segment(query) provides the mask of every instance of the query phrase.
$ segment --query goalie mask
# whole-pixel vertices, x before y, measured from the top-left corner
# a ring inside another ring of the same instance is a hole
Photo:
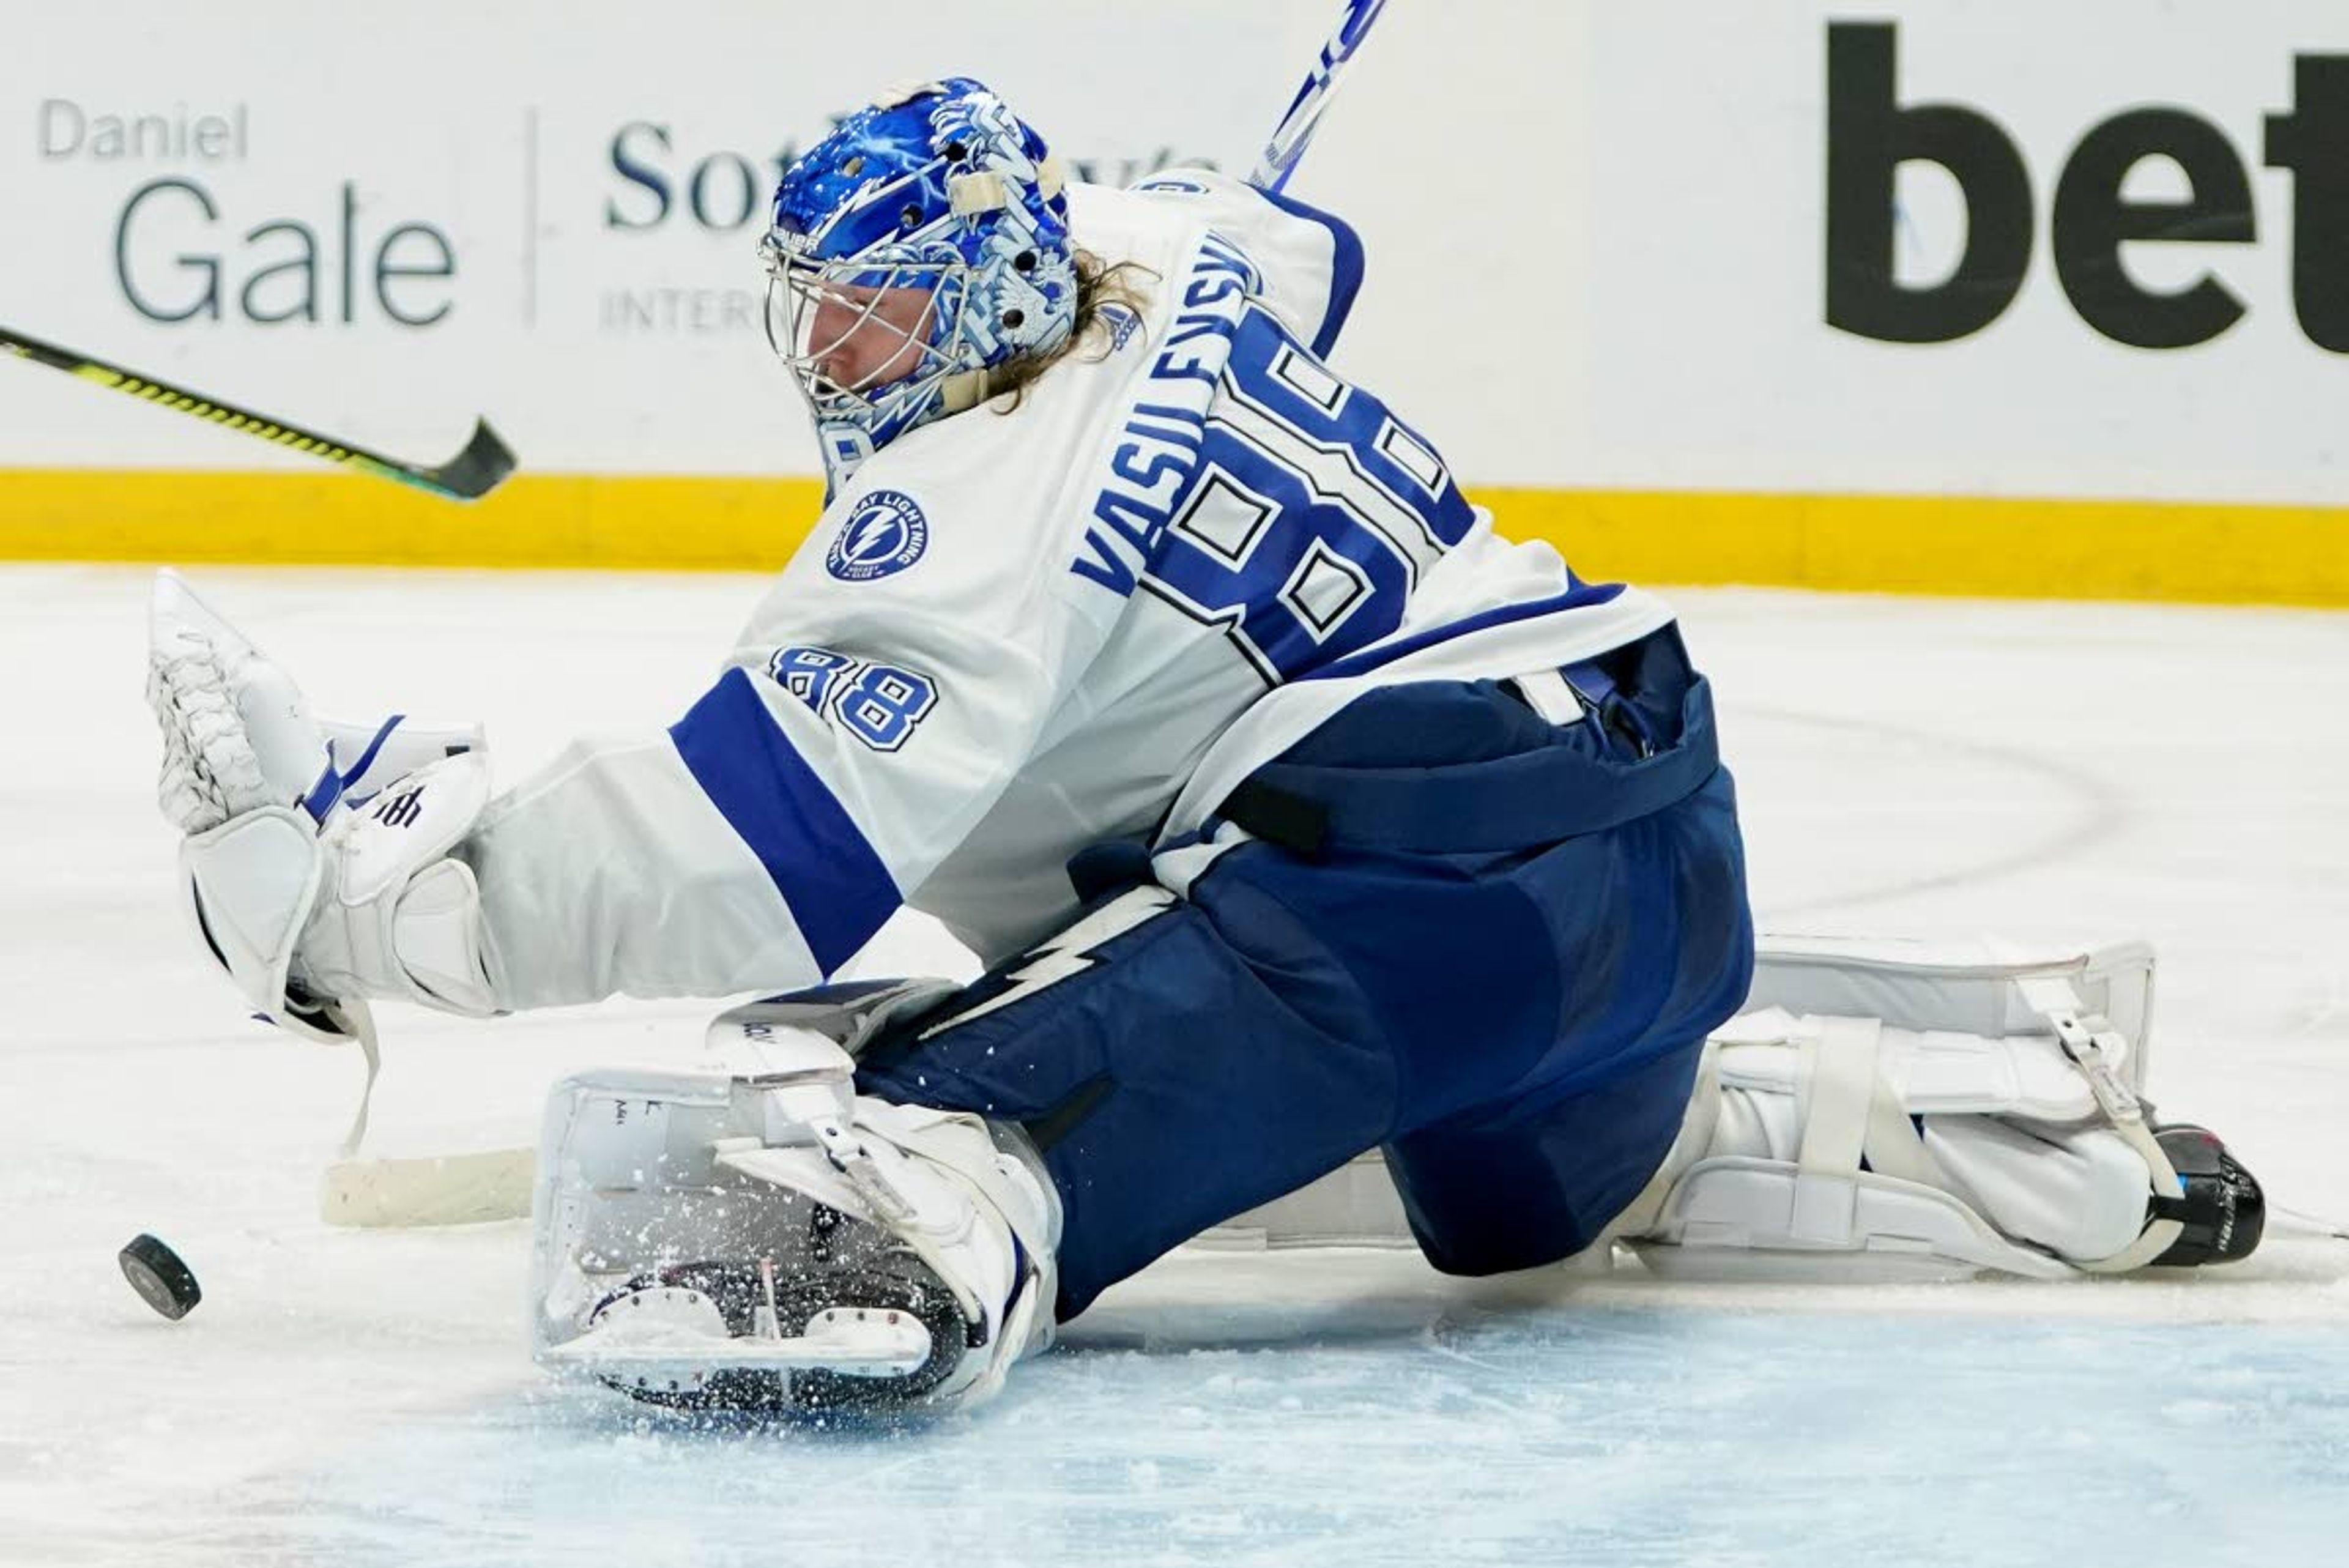
[[[772,225],[761,248],[771,278],[766,323],[770,342],[793,372],[815,419],[832,492],[865,459],[909,430],[984,400],[991,370],[1017,356],[1048,353],[1067,339],[1077,308],[1077,280],[1061,168],[1040,137],[978,81],[957,78],[918,85],[851,116],[789,168],[775,194]]]

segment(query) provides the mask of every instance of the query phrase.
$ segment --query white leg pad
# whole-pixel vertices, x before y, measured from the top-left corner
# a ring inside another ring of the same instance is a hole
[[[1671,1276],[1832,1276],[1878,1280],[1946,1279],[1993,1269],[2037,1277],[2063,1277],[2076,1272],[2061,1261],[2010,1241],[1955,1192],[1893,1093],[1880,1062],[1885,1033],[1878,1020],[1787,1020],[1784,1039],[1708,1046],[1720,1098],[1714,1129],[1697,1159],[1671,1178],[1658,1216],[1634,1239],[1651,1270]]]
[[[2075,985],[2084,982],[2144,1028],[2149,1020],[2151,953],[2139,945],[2040,955],[1986,942],[1958,947],[1804,941],[1769,955],[1754,993],[1773,1002],[1727,1023],[1713,1039],[1720,1096],[1713,1131],[1699,1158],[1676,1172],[1657,1218],[1636,1239],[1650,1267],[1664,1273],[1837,1273],[1904,1278],[1948,1276],[1989,1269],[2044,1278],[2142,1266],[2178,1237],[2175,1223],[2146,1220],[2151,1197],[2178,1190],[2177,1177],[2148,1130],[2133,1088],[2142,1078],[2142,1051],[2107,1018],[2083,1010]],[[1877,1012],[1792,1012],[1787,1002]]]
[[[2159,1179],[2136,1099],[2146,1079],[2155,956],[2141,940],[2044,948],[1988,939],[1931,940],[1764,936],[1746,1010],[1718,1031],[1680,1141],[1658,1179],[1609,1231],[1638,1244],[1649,1268],[1667,1274],[1935,1279],[1993,1271],[2056,1278],[2145,1262],[2166,1224],[2140,1235],[2147,1195]],[[1375,1150],[1317,1181],[1203,1234],[1198,1244],[1229,1248],[1413,1245],[1407,1222]],[[2075,1063],[2057,1038],[2055,1014],[2065,1018],[2095,1071]]]
[[[1666,1277],[1832,1279],[1908,1282],[1954,1279],[1993,1270],[2042,1278],[2068,1277],[2076,1272],[2056,1260],[2011,1245],[1962,1202],[1943,1192],[1861,1172],[1847,1180],[1838,1226],[1823,1227],[1816,1209],[1806,1215],[1795,1172],[1784,1163],[1721,1156],[1700,1163],[1677,1183],[1657,1230],[1632,1241],[1649,1269]]]
[[[1328,1246],[1407,1248],[1416,1246],[1399,1197],[1380,1152],[1372,1149],[1288,1195],[1248,1210],[1199,1235],[1192,1245],[1216,1250],[1247,1251]]]
[[[2155,967],[2153,948],[2140,940],[2052,947],[2027,945],[1994,938],[1919,940],[1770,935],[1760,939],[1754,978],[1741,1014],[1777,1007],[1794,1014],[1879,1018],[1910,1029],[1995,1038],[2046,1032],[2044,1000],[2052,982],[2064,988],[2075,1010],[2104,1018],[2130,1044],[2123,1076],[2131,1091],[2142,1092],[2148,1065]]]

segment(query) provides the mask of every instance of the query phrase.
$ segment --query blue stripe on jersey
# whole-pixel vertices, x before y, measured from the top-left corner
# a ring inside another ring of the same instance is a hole
[[[1504,606],[1433,628],[1395,642],[1370,647],[1299,677],[1303,680],[1341,679],[1365,673],[1438,643],[1493,626],[1506,624],[1551,613],[1609,603],[1623,592],[1622,583],[1588,585],[1578,582],[1568,592],[1547,598]]]
[[[902,903],[901,892],[864,834],[795,748],[767,709],[744,670],[730,669],[669,732],[684,764],[726,820],[761,861],[793,916],[818,964],[827,977],[852,957]]]
[[[1331,351],[1352,307],[1362,281],[1364,270],[1364,248],[1357,233],[1343,221],[1286,194],[1261,190],[1257,192],[1280,210],[1327,228],[1333,241],[1333,278],[1329,303],[1322,322],[1311,339],[1310,349],[1316,358],[1324,358]]]

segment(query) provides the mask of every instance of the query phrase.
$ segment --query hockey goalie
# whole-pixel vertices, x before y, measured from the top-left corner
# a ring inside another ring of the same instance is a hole
[[[150,695],[164,732],[163,809],[185,836],[181,883],[202,937],[250,1006],[301,1034],[372,1042],[371,998],[475,1015],[629,996],[768,996],[718,1019],[699,1064],[574,1075],[552,1093],[539,1149],[531,1312],[543,1362],[660,1403],[808,1409],[969,1404],[1115,1281],[1235,1217],[1278,1240],[1391,1224],[1444,1271],[1487,1274],[1630,1245],[1657,1269],[2080,1275],[2240,1258],[2261,1236],[2260,1189],[2207,1131],[2153,1123],[2141,1099],[2151,955],[2128,944],[2069,951],[1813,942],[1754,946],[1731,776],[1722,763],[1712,695],[1664,603],[1632,586],[1590,583],[1465,500],[1437,447],[1379,394],[1330,368],[1363,272],[1361,242],[1337,217],[1215,172],[1183,170],[1119,191],[1071,182],[1039,135],[978,82],[920,84],[850,116],[782,177],[765,244],[770,337],[811,408],[828,476],[826,507],[709,685],[666,732],[581,741],[504,794],[478,745],[316,717],[294,682],[168,573],[156,589]],[[828,983],[901,906],[933,915],[989,966],[977,982]],[[1429,328],[1510,340],[1539,321],[1437,277],[1409,281]]]

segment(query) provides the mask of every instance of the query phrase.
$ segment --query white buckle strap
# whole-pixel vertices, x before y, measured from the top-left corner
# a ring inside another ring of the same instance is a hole
[[[947,182],[951,212],[959,217],[1002,210],[1014,202],[1016,186],[1026,182],[995,169],[950,175]],[[1033,185],[1040,196],[1048,201],[1064,190],[1067,181],[1065,162],[1055,154],[1038,162]]]
[[[2142,1105],[2121,1081],[2113,1064],[2116,1053],[2126,1050],[2126,1043],[2108,1028],[2097,1031],[2090,1026],[2105,1023],[2102,1019],[2084,1020],[2071,1012],[2052,1012],[2047,1016],[2060,1048],[2084,1076],[2102,1112],[2117,1126],[2143,1121]]]
[[[908,1225],[917,1217],[917,1208],[884,1172],[867,1147],[836,1118],[820,1117],[810,1127],[827,1161],[872,1205],[876,1216],[895,1228]]]
[[[2147,1125],[2143,1105],[2121,1079],[2114,1062],[2127,1050],[2127,1043],[2104,1018],[2082,1014],[2073,988],[2061,979],[2043,978],[2020,981],[2027,1001],[2043,1014],[2064,1055],[2082,1075],[2105,1117],[2147,1165],[2149,1195],[2157,1199],[2174,1199],[2182,1189],[2176,1170]],[[2090,1272],[2127,1272],[2150,1263],[2175,1244],[2184,1229],[2177,1220],[2157,1219],[2149,1222],[2135,1243],[2111,1257],[2076,1265]]]
[[[892,84],[882,91],[874,100],[874,107],[883,109],[892,109],[927,95],[946,93],[947,89],[943,83],[934,79],[913,79]]]
[[[1873,1096],[1880,1022],[1875,1019],[1826,1018],[1818,1040],[1803,1043],[1808,1098],[1803,1113],[1803,1137],[1797,1157],[1790,1231],[1797,1239],[1838,1245],[1851,1241],[1857,1198],[1857,1176],[1868,1132],[1869,1103]]]
[[[1516,676],[1510,680],[1528,707],[1549,724],[1561,726],[1580,722],[1586,714],[1579,698],[1557,669],[1551,668]]]
[[[1821,1018],[1818,1040],[1805,1043],[1809,1097],[1798,1156],[1790,1232],[1800,1239],[1847,1246],[1852,1239],[1863,1173],[1940,1189],[1941,1175],[1881,1067],[1881,1021],[1870,1018]]]
[[[951,212],[957,216],[968,216],[999,210],[1010,204],[1004,177],[996,171],[978,171],[951,176],[947,181]]]

